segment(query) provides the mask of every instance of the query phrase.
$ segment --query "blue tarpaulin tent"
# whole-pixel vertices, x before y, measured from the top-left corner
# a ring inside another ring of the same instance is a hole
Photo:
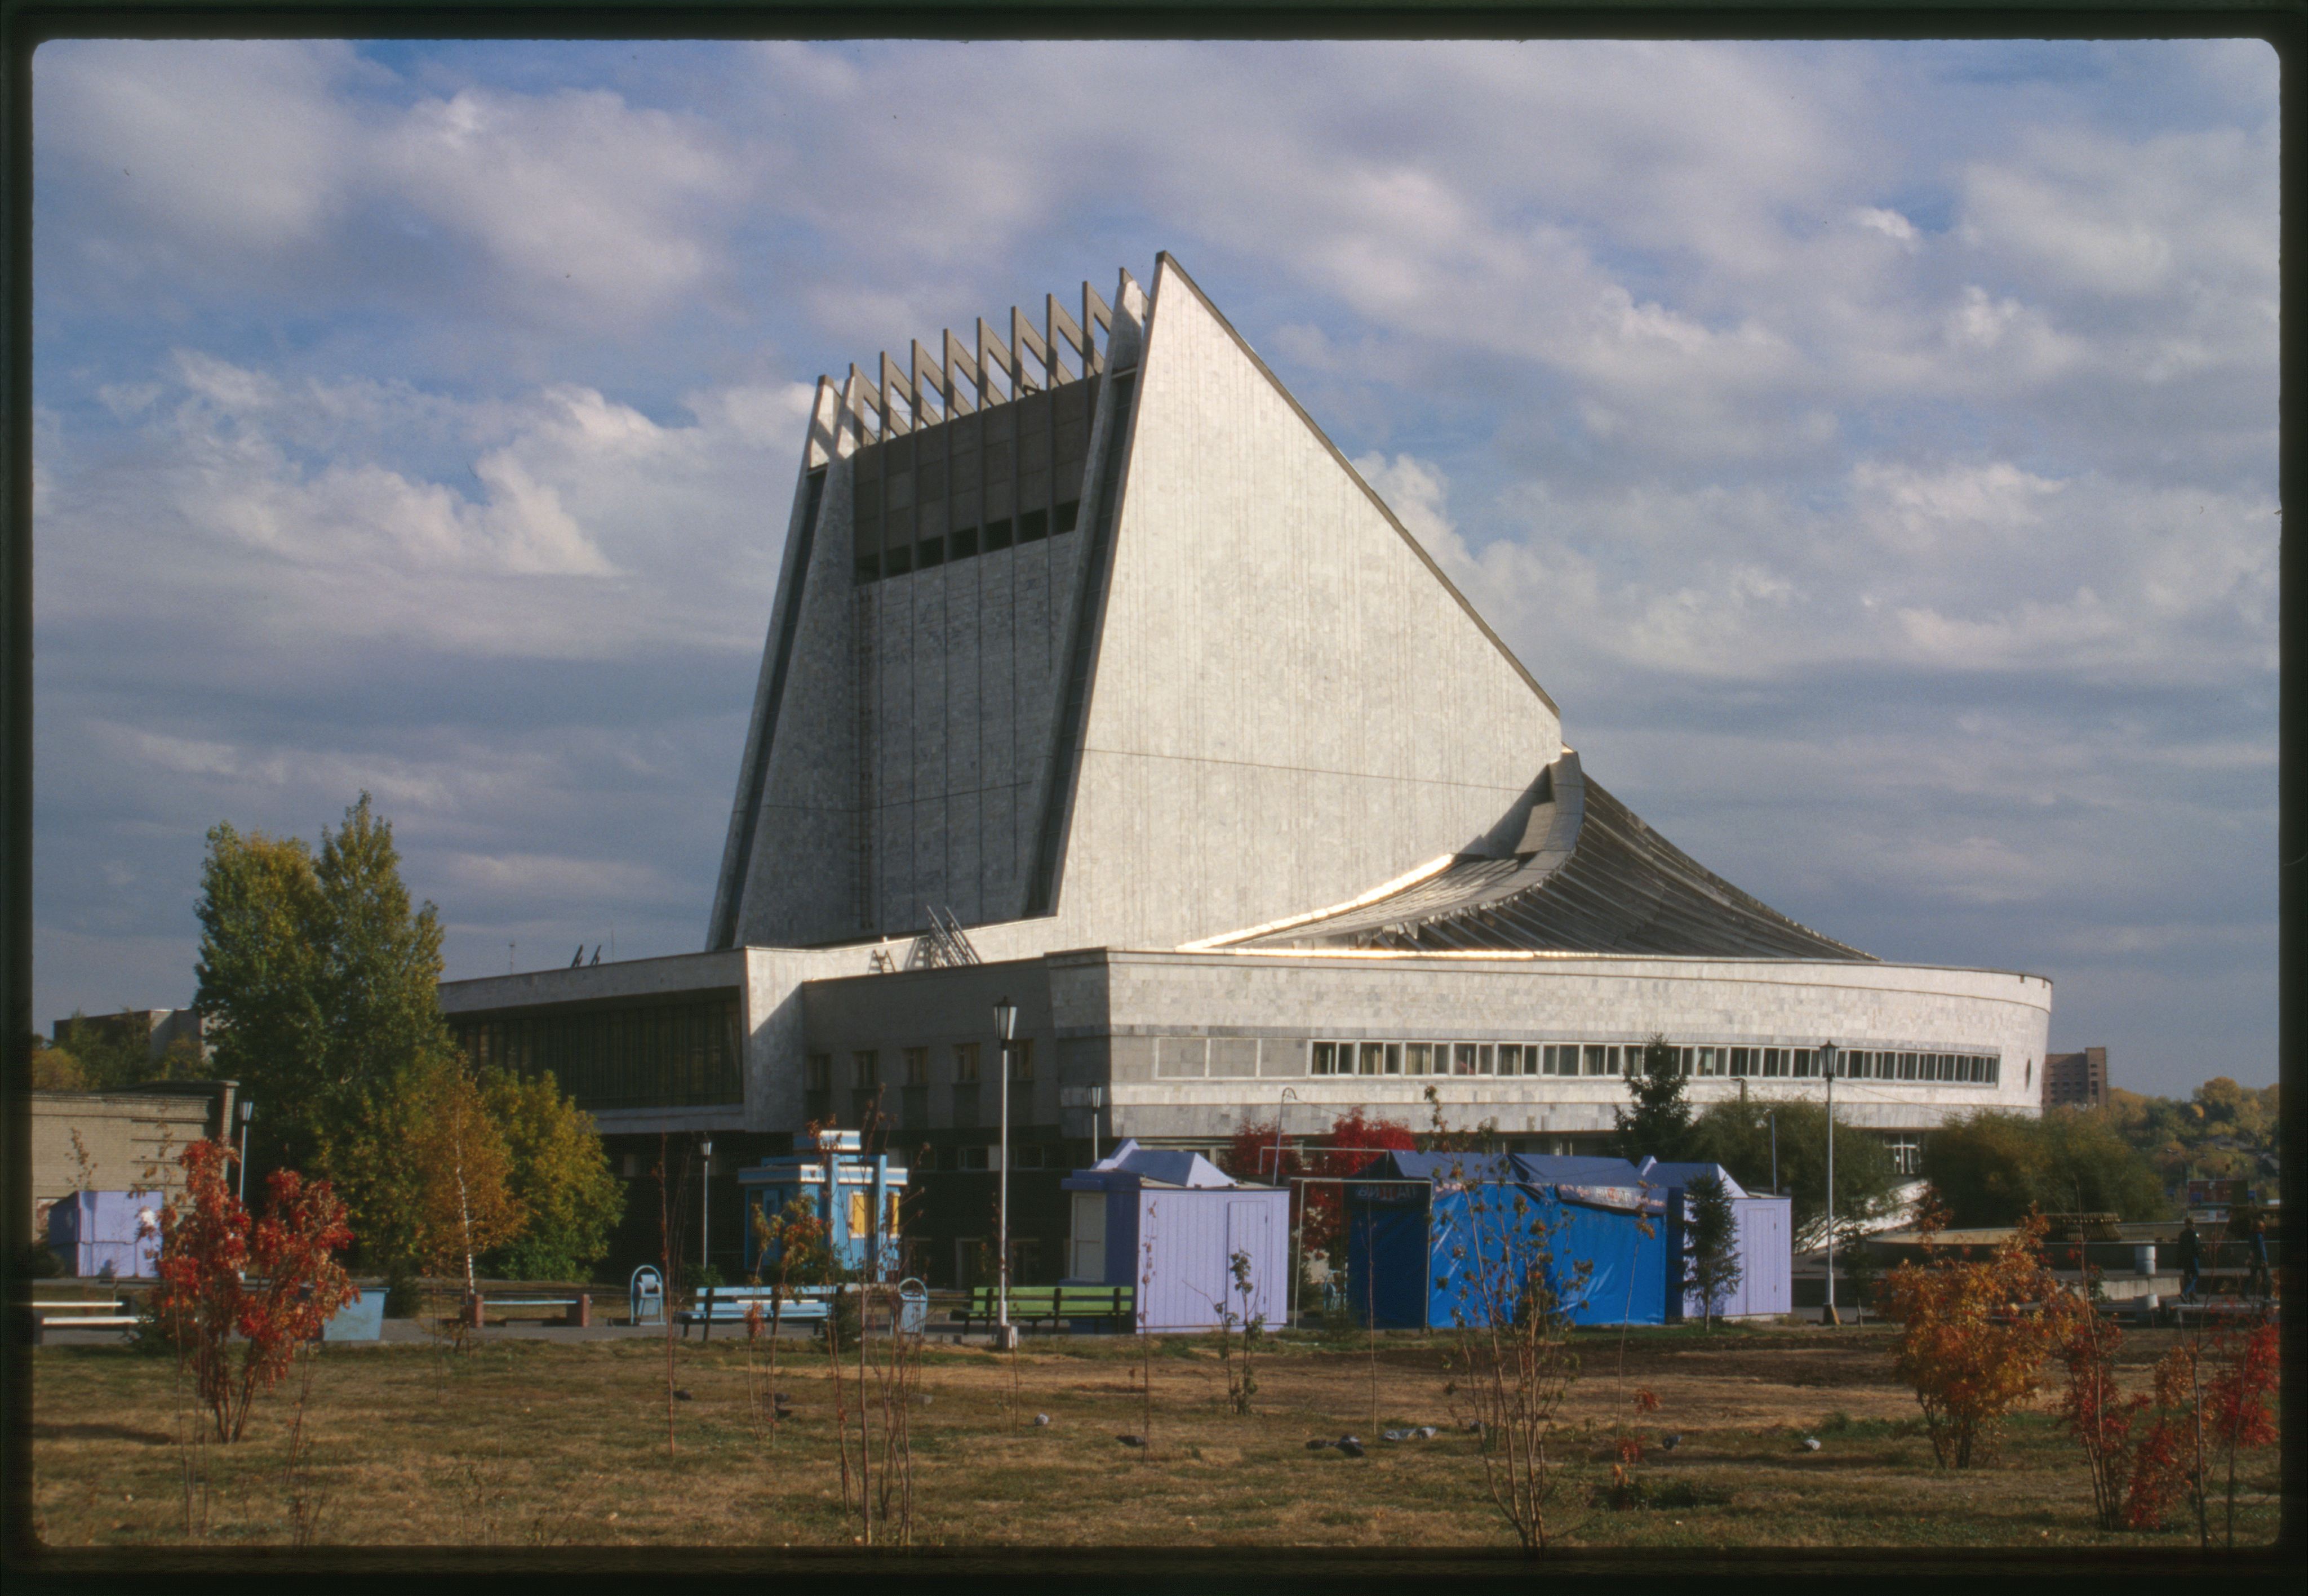
[[[1481,1312],[1478,1260],[1494,1265],[1505,1256],[1510,1234],[1544,1226],[1550,1284],[1572,1324],[1660,1324],[1699,1314],[1700,1303],[1682,1285],[1688,1186],[1703,1174],[1724,1180],[1738,1216],[1744,1281],[1719,1310],[1729,1316],[1787,1312],[1787,1198],[1751,1197],[1718,1165],[1587,1156],[1394,1153],[1366,1171],[1371,1181],[1347,1186],[1350,1308],[1381,1327],[1445,1327]],[[1385,1179],[1422,1184],[1384,1186]]]
[[[1486,1291],[1499,1291],[1501,1311],[1512,1312],[1522,1269],[1543,1262],[1550,1288],[1571,1322],[1578,1325],[1658,1324],[1666,1318],[1668,1271],[1663,1192],[1646,1193],[1622,1160],[1560,1161],[1589,1166],[1554,1171],[1587,1177],[1578,1181],[1534,1180],[1516,1155],[1393,1153],[1367,1171],[1372,1180],[1347,1186],[1350,1307],[1382,1327],[1445,1327],[1486,1317]],[[1422,1181],[1424,1186],[1381,1185],[1385,1180]],[[1530,1240],[1533,1226],[1544,1228],[1543,1240]]]

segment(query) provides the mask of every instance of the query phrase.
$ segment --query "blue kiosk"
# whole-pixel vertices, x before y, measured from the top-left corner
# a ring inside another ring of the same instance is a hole
[[[900,1200],[909,1177],[907,1168],[892,1165],[885,1154],[865,1157],[858,1131],[829,1129],[817,1132],[815,1150],[770,1159],[737,1175],[747,1214],[744,1257],[749,1274],[775,1265],[773,1251],[765,1257],[753,1222],[756,1214],[776,1215],[797,1198],[805,1199],[829,1225],[829,1242],[836,1261],[843,1268],[868,1280],[893,1280],[900,1272]]]

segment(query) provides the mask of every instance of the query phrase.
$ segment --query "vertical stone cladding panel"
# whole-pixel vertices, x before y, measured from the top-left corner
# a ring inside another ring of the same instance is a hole
[[[1158,275],[1068,851],[1055,945],[1171,945],[1344,900],[1436,854],[1461,850],[1495,822],[1562,747],[1554,707],[1174,266],[1166,260]]]
[[[984,628],[983,559],[972,556],[946,565],[946,612],[943,639],[946,702],[944,733],[950,797],[945,819],[947,851],[944,903],[967,924],[986,919],[982,861],[986,776],[981,748],[984,691],[979,640]]]
[[[1017,742],[1016,661],[1018,643],[1015,616],[1016,552],[1008,548],[980,556],[981,637],[980,746],[984,774],[983,825],[981,834],[981,875],[985,917],[991,920],[1012,919],[1022,914],[1022,888],[1019,870],[1020,782],[1021,768]]]
[[[913,668],[917,577],[906,574],[876,583],[881,701],[875,723],[875,909],[877,928],[901,929],[916,923],[920,907],[916,900],[913,828],[915,790],[913,757],[916,689]]]
[[[949,896],[946,865],[953,788],[950,777],[946,738],[949,705],[948,663],[943,645],[948,612],[948,568],[940,565],[914,575],[916,606],[911,646],[914,666],[913,816],[914,902],[891,905],[903,927],[924,923],[923,905],[944,907]]]
[[[736,925],[737,940],[799,942],[847,934],[856,866],[857,681],[852,468],[847,455],[828,465],[814,533],[795,616],[796,629],[743,880],[728,886],[739,895]],[[758,728],[778,642],[784,596],[773,615],[755,713]],[[807,500],[808,473],[797,482],[791,540]],[[740,772],[741,802],[748,774]]]
[[[1015,829],[1020,914],[1024,912],[1025,877],[1030,872],[1035,835],[1054,738],[1054,615],[1046,541],[1020,545],[1015,552],[1015,618],[1013,755],[1019,785]]]

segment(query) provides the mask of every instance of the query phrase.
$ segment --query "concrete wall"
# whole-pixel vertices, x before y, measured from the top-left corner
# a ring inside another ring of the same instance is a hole
[[[2000,1053],[2003,1067],[1997,1085],[1837,1081],[1839,1122],[1883,1129],[1924,1128],[1978,1106],[2034,1112],[2051,994],[2044,978],[2002,972],[1830,963],[1583,957],[1485,957],[1137,953],[1096,949],[1051,958],[1053,1008],[1063,1019],[1060,1047],[1086,1051],[1101,1003],[1113,1136],[1221,1138],[1244,1118],[1272,1120],[1285,1084],[1297,1095],[1282,1111],[1291,1134],[1318,1132],[1350,1106],[1425,1126],[1431,1084],[1454,1128],[1494,1118],[1508,1135],[1606,1132],[1628,1098],[1618,1077],[1313,1077],[1305,1071],[1310,1040],[1641,1043],[1655,1031],[1679,1043],[1890,1048]],[[1748,1095],[1820,1098],[1823,1081],[1748,1079]],[[1690,1097],[1701,1103],[1742,1095],[1740,1080],[1692,1079]]]
[[[149,1189],[172,1195],[182,1188],[182,1171],[175,1161],[189,1142],[224,1134],[237,1111],[237,1086],[232,1082],[187,1083],[180,1091],[135,1090],[101,1094],[31,1093],[32,1236],[45,1237],[48,1206],[74,1189],[108,1190]],[[81,1169],[80,1151],[87,1154],[87,1169]]]

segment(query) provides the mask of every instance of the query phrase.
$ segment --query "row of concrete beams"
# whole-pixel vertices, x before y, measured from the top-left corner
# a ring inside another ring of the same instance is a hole
[[[875,442],[1099,372],[1103,365],[1100,335],[1111,341],[1111,312],[1107,304],[1086,280],[1081,286],[1081,313],[1079,320],[1052,295],[1046,295],[1044,325],[1038,329],[1013,305],[1006,342],[982,317],[977,321],[975,347],[966,346],[949,330],[943,331],[941,353],[934,354],[912,339],[907,365],[900,368],[885,350],[879,357],[878,381],[851,365],[843,399],[864,433]],[[1121,274],[1118,298],[1132,285],[1125,269]],[[1064,350],[1072,351],[1072,371],[1063,362]],[[997,373],[1004,380],[1004,388],[993,383]]]

